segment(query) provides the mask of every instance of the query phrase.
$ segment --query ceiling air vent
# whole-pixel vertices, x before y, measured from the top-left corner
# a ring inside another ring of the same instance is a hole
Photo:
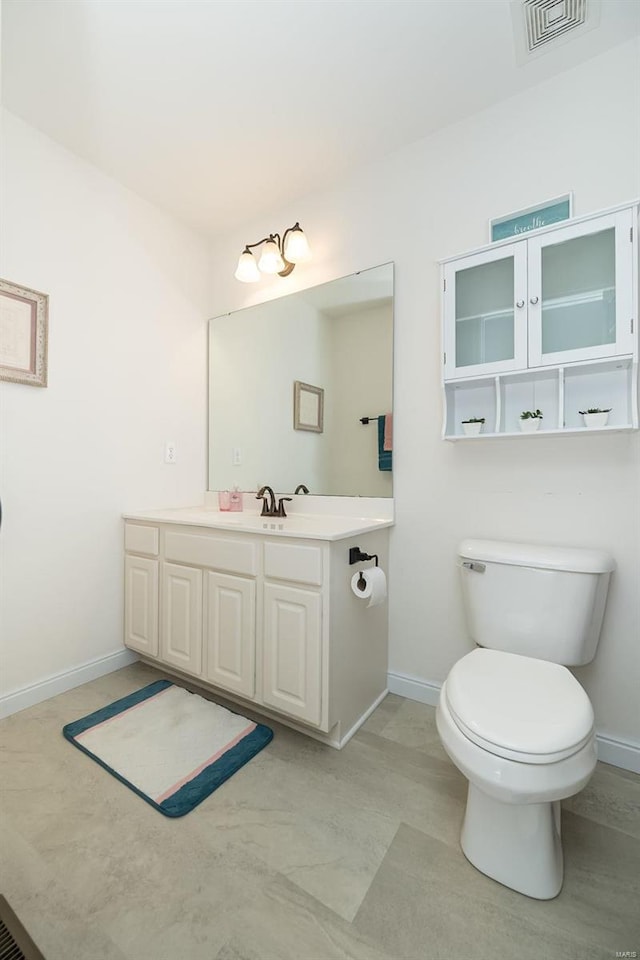
[[[520,63],[526,62],[530,57],[551,49],[558,42],[564,39],[572,39],[598,25],[600,9],[599,0],[522,0],[512,4],[515,31]]]

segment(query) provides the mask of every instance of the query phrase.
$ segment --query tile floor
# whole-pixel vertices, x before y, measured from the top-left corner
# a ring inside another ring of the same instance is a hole
[[[433,708],[390,695],[341,753],[276,724],[272,743],[192,813],[178,820],[164,818],[62,738],[60,727],[156,679],[160,674],[139,662],[0,722],[0,888],[49,960],[434,960],[585,960],[616,957],[616,951],[640,951],[640,777],[601,764],[587,789],[564,805],[565,884],[559,897],[549,902],[532,901],[486,878],[467,863],[457,845],[465,799],[465,782],[439,746]]]

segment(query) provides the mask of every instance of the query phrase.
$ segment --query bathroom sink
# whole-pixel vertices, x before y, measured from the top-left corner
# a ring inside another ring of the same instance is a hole
[[[284,536],[306,537],[322,539],[337,539],[357,533],[371,530],[390,525],[390,521],[378,519],[320,515],[290,515],[284,518],[255,516],[247,515],[240,524],[240,528]]]

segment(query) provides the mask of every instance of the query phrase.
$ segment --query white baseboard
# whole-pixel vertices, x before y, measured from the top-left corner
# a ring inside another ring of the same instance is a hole
[[[402,674],[389,672],[387,676],[387,684],[389,692],[413,700],[431,705],[436,706],[440,695],[441,683],[421,680],[417,678]]]
[[[342,749],[349,741],[366,721],[385,698],[390,690],[385,689],[376,699],[346,734],[342,737],[337,745],[337,749]]]
[[[111,654],[91,661],[0,697],[0,719],[29,707],[128,665],[138,660],[138,656],[126,648]]]
[[[596,735],[598,759],[603,762],[640,774],[640,743],[622,740],[601,734]]]
[[[596,738],[598,758],[602,762],[613,765],[632,772],[640,773],[640,744],[611,737],[601,733],[596,733]],[[388,686],[389,692],[420,702],[435,706],[437,705],[442,683],[422,680],[417,678],[397,673],[388,673]]]

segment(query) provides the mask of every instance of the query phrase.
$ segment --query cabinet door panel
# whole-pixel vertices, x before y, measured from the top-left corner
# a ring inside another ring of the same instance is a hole
[[[126,555],[125,560],[125,645],[148,656],[158,656],[158,560]]]
[[[631,240],[632,212],[627,210],[595,219],[587,223],[577,224],[529,240],[529,284],[530,364],[536,366],[600,358],[633,352],[633,338],[630,321],[633,314],[631,298],[633,269],[633,244]]]
[[[207,603],[206,656],[206,678],[217,685],[251,698],[255,696],[255,581],[240,577],[207,571],[205,583]]]
[[[161,654],[162,659],[184,671],[200,675],[202,658],[202,571],[196,569],[166,562],[163,566],[162,597]]]
[[[522,241],[450,262],[445,267],[444,321],[445,325],[445,380],[524,368],[527,364],[526,305],[526,241]]]
[[[321,596],[311,591],[267,583],[264,589],[263,699],[266,705],[317,726],[321,719],[322,666],[321,651]]]

